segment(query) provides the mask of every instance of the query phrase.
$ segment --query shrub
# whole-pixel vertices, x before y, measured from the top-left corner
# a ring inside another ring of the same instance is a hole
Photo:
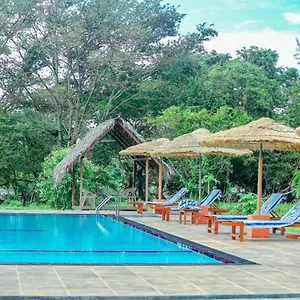
[[[231,210],[230,214],[238,214],[245,215],[252,214],[254,213],[256,209],[257,199],[257,195],[253,193],[245,193],[247,194],[242,194],[241,193],[240,198],[238,201],[238,205],[233,208],[235,209]]]

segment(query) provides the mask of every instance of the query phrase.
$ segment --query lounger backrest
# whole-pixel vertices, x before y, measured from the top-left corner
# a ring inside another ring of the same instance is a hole
[[[209,206],[216,200],[222,198],[222,193],[219,189],[215,189],[213,190],[200,202],[200,206]]]
[[[261,209],[261,214],[264,215],[268,215],[281,201],[286,199],[286,197],[284,194],[278,193],[273,193],[266,201],[262,206]],[[255,213],[256,215],[256,212]]]
[[[300,201],[298,201],[284,216],[279,220],[284,221],[288,223],[293,224],[300,218]]]
[[[175,195],[166,202],[165,201],[164,205],[168,205],[172,204],[176,202],[186,194],[188,190],[186,189],[188,188],[182,187]]]

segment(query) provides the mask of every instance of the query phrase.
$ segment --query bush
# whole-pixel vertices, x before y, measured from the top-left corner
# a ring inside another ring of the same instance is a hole
[[[230,214],[234,214],[243,215],[253,214],[256,210],[257,199],[257,195],[253,193],[247,193],[245,194],[241,194],[238,203],[234,209],[230,211]]]

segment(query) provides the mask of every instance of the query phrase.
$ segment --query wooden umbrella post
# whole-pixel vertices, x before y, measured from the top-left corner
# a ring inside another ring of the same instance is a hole
[[[270,217],[266,215],[261,215],[261,210],[262,190],[262,175],[263,163],[262,148],[262,144],[260,144],[259,158],[258,167],[258,173],[257,194],[257,211],[256,215],[250,215],[249,214],[248,219],[253,220],[270,220]],[[269,236],[269,229],[267,228],[249,228],[247,231],[247,236],[253,238],[268,238]]]
[[[262,181],[263,163],[262,148],[262,144],[260,144],[259,158],[258,167],[258,175],[257,192],[257,215],[261,216],[261,210],[262,192]]]
[[[162,180],[163,174],[163,164],[161,161],[159,164],[159,183],[158,198],[160,200],[162,200],[162,182],[163,178]]]
[[[198,190],[199,204],[200,204],[202,196],[202,156],[200,152],[199,157],[199,185],[198,189],[200,190]]]

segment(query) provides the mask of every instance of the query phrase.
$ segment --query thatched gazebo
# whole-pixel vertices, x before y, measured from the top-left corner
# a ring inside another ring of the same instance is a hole
[[[92,152],[95,145],[108,134],[124,149],[134,145],[137,145],[146,141],[136,132],[132,126],[121,118],[117,118],[115,119],[110,119],[102,123],[88,132],[68,153],[60,163],[55,166],[53,173],[53,181],[55,184],[59,184],[67,172],[72,169],[77,162],[80,162],[80,208],[83,209],[83,180],[82,176],[83,172],[83,157]],[[153,159],[147,163],[149,163],[149,167],[158,171],[161,163],[161,159]],[[72,196],[72,207],[75,208],[75,174],[73,171]],[[136,162],[142,167],[146,167],[146,161],[141,159]]]
[[[125,156],[142,156],[146,157],[146,182],[145,201],[148,201],[149,189],[148,174],[150,155],[151,152],[158,149],[162,147],[167,143],[170,142],[169,139],[164,138],[160,138],[160,139],[143,143],[133,146],[119,152],[121,153],[118,154]],[[160,162],[159,167],[159,178],[158,199],[161,200],[162,198],[162,180],[163,166],[163,162]]]

